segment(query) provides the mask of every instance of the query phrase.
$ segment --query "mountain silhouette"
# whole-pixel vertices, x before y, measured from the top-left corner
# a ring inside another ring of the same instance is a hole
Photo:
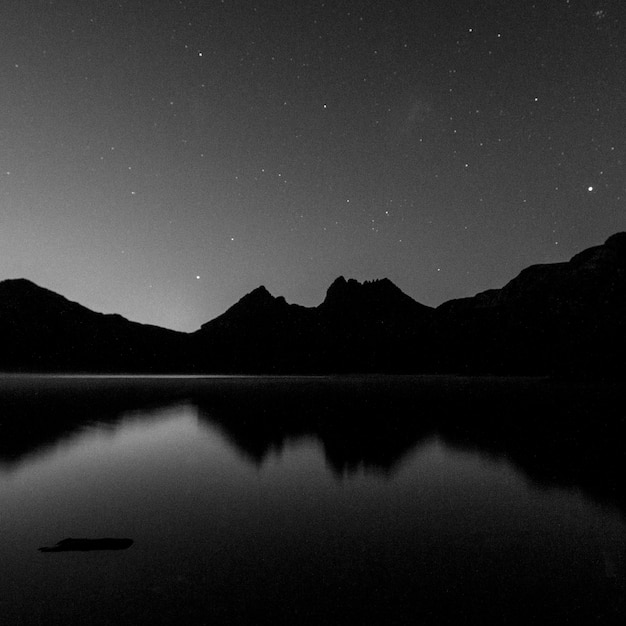
[[[612,236],[602,245],[588,249],[576,255],[568,262],[530,266],[502,288],[486,291],[473,297],[449,301],[436,309],[437,324],[435,335],[443,349],[438,353],[439,369],[474,372],[519,373],[590,372],[607,373],[625,370],[626,326],[626,233],[619,233]]]
[[[284,298],[272,296],[262,285],[245,296],[223,314],[204,325],[192,335],[195,346],[195,359],[203,371],[246,372],[255,373],[294,370],[296,354],[305,356],[306,345],[301,335],[309,330],[313,322],[311,310],[301,306],[287,303]]]
[[[387,279],[362,283],[340,277],[329,287],[324,301],[318,306],[309,308],[287,303],[284,298],[273,296],[262,286],[247,295],[222,315],[201,327],[192,337],[205,356],[204,369],[214,369],[220,365],[228,371],[287,373],[292,372],[329,372],[391,370],[410,356],[406,351],[407,343],[432,315],[432,309],[417,303]]]
[[[129,321],[119,315],[98,313],[24,279],[0,281],[0,371],[19,371],[126,372],[139,371],[152,372],[184,370],[184,350],[187,339],[185,334],[170,330]]]
[[[360,282],[340,276],[331,284],[322,303],[314,308],[291,304],[261,286],[244,296],[231,308],[193,333],[182,333],[95,312],[24,279],[0,281],[0,371],[80,372],[297,373],[400,372],[424,373],[577,374],[622,375],[626,369],[626,233],[616,233],[603,244],[578,253],[568,262],[529,266],[501,289],[492,289],[468,298],[452,300],[434,309],[414,301],[388,279]]]

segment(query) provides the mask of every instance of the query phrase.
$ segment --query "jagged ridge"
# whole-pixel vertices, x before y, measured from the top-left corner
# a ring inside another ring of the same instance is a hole
[[[103,315],[21,278],[0,282],[0,369],[7,371],[121,371],[252,372],[275,373],[312,372],[381,371],[500,373],[624,372],[626,347],[626,233],[616,233],[603,244],[578,253],[568,262],[529,266],[502,288],[489,290],[472,297],[449,301],[434,309],[414,301],[388,279],[360,282],[340,276],[331,284],[322,303],[314,308],[291,304],[261,286],[246,295],[223,314],[189,334],[131,322],[118,315]]]

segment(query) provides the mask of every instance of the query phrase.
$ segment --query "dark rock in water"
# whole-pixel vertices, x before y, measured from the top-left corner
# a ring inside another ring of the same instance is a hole
[[[133,543],[133,539],[121,538],[100,538],[96,539],[78,538],[67,538],[58,542],[55,546],[49,547],[44,547],[38,548],[40,552],[84,551],[105,550],[124,550],[129,548]]]

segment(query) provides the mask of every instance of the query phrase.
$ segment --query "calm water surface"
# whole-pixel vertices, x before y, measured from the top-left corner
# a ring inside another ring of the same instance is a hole
[[[391,383],[382,379],[326,380],[217,379],[200,381],[13,380],[1,387],[0,511],[0,624],[306,624],[488,623],[619,623],[624,617],[625,516],[621,503],[567,466],[569,456],[547,466],[541,455],[555,459],[543,440],[524,457],[515,446],[521,431],[491,427],[532,409],[519,400],[521,388],[536,399],[533,383],[492,383],[407,378]],[[39,553],[37,547],[52,545],[66,537],[129,537],[135,541],[130,549],[117,552]],[[538,405],[546,412],[551,391],[543,389]],[[530,439],[554,438],[554,432],[536,431]],[[567,439],[561,423],[555,430]]]

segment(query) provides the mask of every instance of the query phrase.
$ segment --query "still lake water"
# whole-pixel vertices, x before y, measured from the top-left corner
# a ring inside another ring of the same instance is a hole
[[[623,623],[625,608],[626,525],[623,484],[615,472],[624,464],[616,439],[624,416],[610,411],[621,390],[542,381],[421,377],[288,378],[7,378],[0,380],[0,624],[396,624]],[[125,551],[39,553],[37,547],[53,545],[65,537],[129,537],[135,543]]]

